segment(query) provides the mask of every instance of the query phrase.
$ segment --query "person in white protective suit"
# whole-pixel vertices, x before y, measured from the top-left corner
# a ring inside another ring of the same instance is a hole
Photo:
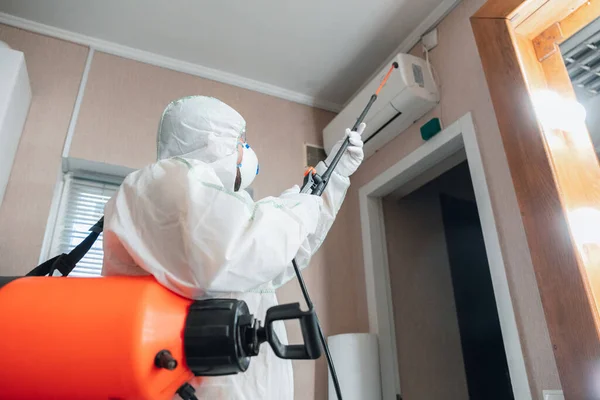
[[[350,182],[348,178],[358,167],[363,159],[361,134],[365,126],[361,125],[357,132],[347,131],[351,145],[342,158],[322,197],[299,193],[299,187],[295,186],[278,197],[270,197],[254,202],[245,190],[258,173],[258,157],[245,141],[246,121],[234,109],[214,98],[196,96],[179,99],[169,104],[163,113],[158,133],[158,161],[128,176],[105,208],[103,275],[138,275],[151,274],[163,285],[186,298],[231,297],[244,300],[255,317],[264,320],[267,309],[278,304],[275,294],[276,289],[294,277],[291,261],[295,256],[301,269],[306,267],[311,256],[321,245],[341,205]],[[203,381],[196,394],[199,399],[224,400],[293,400],[293,378],[291,361],[278,359],[267,344],[261,346],[260,355],[252,359],[248,372],[229,376],[209,378]],[[275,325],[276,333],[287,344],[284,325]],[[323,162],[315,168],[322,174],[326,167]]]

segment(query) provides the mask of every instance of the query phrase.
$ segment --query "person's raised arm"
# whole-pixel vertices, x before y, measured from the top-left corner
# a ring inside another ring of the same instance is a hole
[[[296,254],[296,260],[300,270],[307,267],[313,254],[317,252],[324,240],[332,225],[343,202],[350,183],[349,177],[358,169],[364,157],[361,135],[366,127],[363,122],[355,132],[346,131],[346,136],[350,137],[350,144],[330,178],[328,185],[322,195],[323,203],[318,219],[318,224],[314,232],[308,235]],[[322,175],[335,156],[343,141],[343,138],[335,145],[326,161],[318,164],[316,168],[318,174]],[[288,265],[284,272],[274,280],[274,286],[279,287],[294,277],[295,273],[292,266]]]
[[[163,161],[130,175],[106,208],[105,248],[109,258],[114,257],[122,247],[137,265],[154,275],[163,285],[186,297],[197,298],[219,292],[234,292],[251,290],[269,282],[285,270],[308,236],[315,233],[324,199],[306,194],[288,193],[276,198],[267,198],[255,203],[245,192],[232,192],[224,189],[210,168],[195,167],[191,169],[183,162],[172,159]]]

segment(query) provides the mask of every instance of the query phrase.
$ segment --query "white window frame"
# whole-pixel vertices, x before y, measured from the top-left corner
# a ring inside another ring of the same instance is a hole
[[[118,166],[97,162],[74,158],[63,158],[62,167],[59,172],[55,188],[51,207],[47,222],[46,228],[39,259],[40,264],[56,254],[52,254],[53,241],[58,233],[59,223],[65,214],[66,201],[62,201],[69,187],[66,184],[69,179],[75,178],[120,185],[124,178],[135,169],[122,166]]]

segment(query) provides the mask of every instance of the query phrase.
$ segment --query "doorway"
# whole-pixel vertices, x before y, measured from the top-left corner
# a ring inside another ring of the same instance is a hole
[[[378,335],[383,398],[398,398],[406,393],[401,386],[396,339],[396,331],[388,262],[388,254],[394,247],[389,247],[386,242],[386,228],[384,214],[384,198],[393,193],[399,198],[411,193],[460,163],[467,160],[478,210],[502,336],[514,398],[528,400],[533,398],[527,375],[524,357],[513,305],[509,290],[504,261],[487,183],[472,116],[468,113],[364,186],[359,191],[361,225],[369,323],[370,332]],[[455,354],[463,355],[457,328]],[[429,386],[436,386],[437,382],[430,382]],[[446,278],[451,282],[449,270]],[[422,354],[427,357],[431,352]],[[465,374],[462,382],[466,382]]]
[[[383,198],[383,209],[396,339],[400,383],[404,400],[419,399],[490,399],[507,400],[514,399],[482,230],[467,162],[464,161],[407,194],[402,188]]]

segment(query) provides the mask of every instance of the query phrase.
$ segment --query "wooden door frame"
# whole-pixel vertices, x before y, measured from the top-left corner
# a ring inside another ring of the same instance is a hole
[[[600,213],[600,166],[584,122],[565,112],[574,104],[575,95],[558,46],[582,28],[600,16],[600,0],[490,0],[470,19],[491,95],[520,209],[563,390],[567,399],[600,399],[600,239]]]

